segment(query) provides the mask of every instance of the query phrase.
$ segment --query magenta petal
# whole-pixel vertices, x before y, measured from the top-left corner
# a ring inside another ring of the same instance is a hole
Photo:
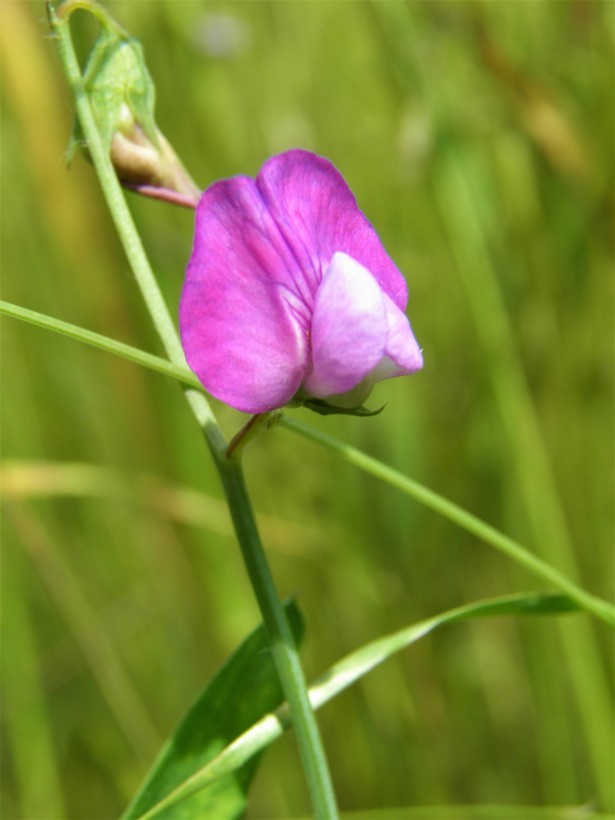
[[[180,330],[187,361],[208,391],[217,398],[242,411],[256,413],[280,407],[289,401],[299,388],[306,370],[308,358],[307,335],[309,320],[305,307],[292,288],[297,275],[295,260],[251,179],[242,176],[213,184],[203,195],[197,209],[195,240],[180,303]]]
[[[307,151],[295,149],[273,157],[267,161],[256,178],[256,186],[302,271],[308,288],[314,293],[336,252],[344,252],[370,271],[383,290],[403,312],[407,306],[407,288],[405,280],[385,251],[376,232],[358,207],[354,196],[341,175],[329,161]]]
[[[214,184],[203,195],[197,209],[195,240],[180,304],[180,331],[187,360],[209,393],[238,409],[254,413],[275,409],[291,401],[296,395],[320,398],[336,396],[341,408],[363,400],[376,380],[413,372],[422,366],[421,354],[404,313],[407,300],[406,282],[383,248],[375,231],[357,206],[353,194],[331,163],[306,151],[294,150],[268,160],[255,180],[240,176]]]
[[[313,368],[304,385],[306,393],[311,396],[320,398],[349,391],[377,366],[384,356],[387,338],[388,325],[383,293],[375,279],[368,270],[344,253],[336,253],[333,258],[316,296],[312,324],[312,360]]]

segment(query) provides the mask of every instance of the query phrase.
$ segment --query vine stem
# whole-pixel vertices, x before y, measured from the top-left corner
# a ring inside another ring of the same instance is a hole
[[[205,397],[197,390],[188,386],[184,388],[186,398],[204,434],[219,472],[244,560],[260,609],[283,692],[290,706],[292,721],[307,782],[314,814],[318,818],[337,818],[336,802],[324,749],[308,694],[306,682],[292,634],[276,588],[256,525],[239,458],[227,456],[227,444]],[[121,242],[168,358],[175,366],[186,367],[185,358],[177,331],[152,270],[109,157],[103,147],[89,100],[83,86],[81,70],[73,46],[68,19],[59,17],[49,0],[47,6],[51,29],[56,38],[60,59],[69,85],[73,93],[78,116],[101,187]]]
[[[333,451],[365,472],[394,487],[464,529],[524,567],[535,576],[547,581],[565,593],[583,609],[593,614],[611,627],[615,629],[615,607],[610,603],[588,592],[554,567],[538,557],[525,547],[458,505],[407,476],[343,442],[280,413],[271,418],[258,416],[252,418],[239,432],[228,447],[227,454],[229,459],[235,458],[262,425],[268,426],[278,424]],[[198,378],[184,365],[176,365],[167,360],[88,330],[8,302],[0,300],[0,313],[13,317],[113,354],[202,391]]]
[[[403,492],[495,548],[534,575],[547,581],[574,600],[579,606],[597,617],[611,627],[615,629],[615,608],[608,602],[588,592],[550,564],[536,556],[523,546],[468,511],[416,481],[361,451],[297,420],[283,415],[279,421],[282,426],[312,440],[342,456],[346,461]]]

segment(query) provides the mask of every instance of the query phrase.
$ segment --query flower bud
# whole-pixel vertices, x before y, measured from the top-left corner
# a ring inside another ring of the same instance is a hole
[[[183,167],[169,143],[157,128],[154,117],[155,101],[155,88],[144,59],[143,50],[139,41],[128,35],[99,5],[83,0],[64,5],[65,15],[78,7],[93,12],[101,24],[101,31],[89,55],[83,77],[83,90],[88,96],[104,148],[108,151],[120,181],[125,185],[143,193],[161,198],[174,198],[166,195],[175,193],[185,200],[183,204],[195,205],[201,193]],[[78,122],[74,130],[69,151],[70,159],[77,147],[83,145],[83,136]]]

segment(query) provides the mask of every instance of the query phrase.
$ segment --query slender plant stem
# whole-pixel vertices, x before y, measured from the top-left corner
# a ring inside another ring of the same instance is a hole
[[[464,509],[416,481],[351,446],[283,414],[276,414],[274,424],[281,423],[288,429],[336,452],[349,462],[366,472],[396,488],[446,518],[525,567],[533,575],[549,582],[568,595],[581,607],[615,628],[615,606],[586,591],[559,571],[520,544]],[[195,375],[184,365],[176,365],[164,359],[96,333],[11,303],[0,300],[0,312],[122,357],[195,388],[202,389]],[[254,417],[234,438],[243,446],[244,434],[248,439],[252,434],[252,428],[261,424],[261,417]],[[237,453],[230,443],[228,450],[229,457],[234,458]]]
[[[0,299],[0,313],[21,320],[38,327],[53,331],[63,336],[74,339],[101,350],[114,354],[124,359],[175,379],[186,385],[202,391],[202,387],[197,377],[185,364],[177,365],[167,360],[103,335],[55,318]]]
[[[270,412],[254,415],[240,430],[232,439],[227,450],[227,457],[234,460],[239,459],[250,442],[265,430],[270,429],[278,424],[282,416],[282,411],[278,411]]]
[[[307,685],[289,625],[279,600],[269,566],[260,540],[245,483],[241,463],[238,459],[229,459],[224,462],[221,474],[245,563],[255,592],[269,637],[271,650],[284,691],[293,690],[296,706],[288,697],[293,716],[293,725],[304,764],[307,779],[317,791],[312,797],[315,814],[319,818],[337,818],[336,801],[324,754],[315,756],[310,750],[320,747],[321,743],[309,698]]]
[[[315,815],[319,818],[337,818],[336,803],[325,754],[297,651],[282,605],[278,596],[256,526],[239,460],[227,458],[227,444],[204,395],[195,389],[186,388],[185,395],[202,429],[221,477],[245,563],[258,601],[283,691],[289,703],[295,732]],[[178,334],[146,255],[110,160],[103,147],[88,97],[84,90],[80,68],[74,50],[67,19],[60,19],[48,2],[49,18],[65,73],[73,93],[80,122],[106,200],[121,241],[155,326],[172,365],[185,369],[185,359]]]
[[[480,539],[492,545],[532,573],[546,580],[568,595],[584,609],[592,613],[611,626],[615,627],[615,609],[607,602],[587,592],[549,564],[471,513],[399,472],[355,448],[298,421],[284,416],[280,424],[340,454],[349,462],[392,486],[396,487],[476,536]]]

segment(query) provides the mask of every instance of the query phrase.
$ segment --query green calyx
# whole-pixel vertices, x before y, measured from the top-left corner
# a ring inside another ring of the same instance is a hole
[[[200,191],[185,170],[171,146],[156,126],[155,117],[155,86],[146,65],[141,43],[125,31],[104,8],[91,0],[68,0],[57,7],[56,14],[66,22],[75,10],[89,11],[100,24],[100,32],[89,54],[82,77],[82,90],[88,97],[104,149],[109,154],[119,179],[123,184],[143,193],[156,189],[177,192],[192,206],[198,201]],[[74,127],[68,152],[69,162],[80,148],[89,159],[88,147],[79,120]]]
[[[89,11],[96,17],[101,26],[101,31],[88,57],[83,77],[83,89],[89,98],[104,147],[110,151],[114,135],[118,133],[129,137],[137,126],[155,148],[159,146],[158,133],[154,117],[155,101],[155,88],[144,59],[143,50],[139,41],[125,32],[104,9],[94,3],[81,0],[77,3],[71,2],[60,5],[59,10],[65,18],[77,8]],[[70,153],[74,153],[76,146],[83,142],[83,134],[77,122],[72,138]]]
[[[370,410],[364,406],[350,407],[338,407],[328,404],[326,401],[318,399],[306,399],[301,402],[301,405],[321,415],[346,415],[366,417],[379,415],[384,410],[384,405],[376,410]]]

